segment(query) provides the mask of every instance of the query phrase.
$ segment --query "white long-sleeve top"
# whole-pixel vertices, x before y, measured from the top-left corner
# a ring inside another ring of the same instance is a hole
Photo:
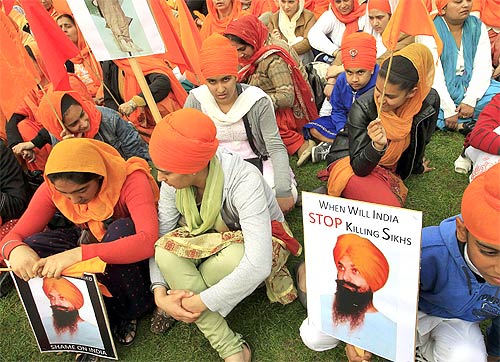
[[[473,64],[472,76],[462,102],[472,107],[476,106],[477,101],[483,97],[490,84],[492,72],[491,49],[487,30],[485,25],[481,24],[481,32]],[[449,93],[446,85],[442,63],[440,58],[437,63],[433,87],[439,93],[441,100],[441,109],[443,110],[445,119],[457,114],[456,109],[457,106],[454,102]],[[435,57],[437,56],[436,45],[433,37],[427,36],[419,38],[419,42],[429,47]],[[462,73],[464,68],[463,41],[461,44],[457,57],[456,74]]]
[[[239,265],[228,275],[211,287],[201,292],[200,296],[204,304],[211,310],[225,316],[242,300],[253,292],[266,277],[270,274],[272,262],[272,241],[271,220],[283,222],[284,218],[271,189],[264,180],[258,169],[237,156],[219,147],[217,154],[224,173],[224,184],[221,216],[230,230],[241,230],[243,234],[245,251]],[[162,182],[158,212],[160,233],[161,236],[177,227],[180,214],[175,205],[175,189]],[[166,284],[157,265],[152,257],[150,261],[150,275],[152,284]]]
[[[333,55],[336,50],[340,48],[343,35],[346,28],[345,24],[340,21],[335,15],[331,9],[329,9],[323,13],[310,30],[308,34],[309,43],[314,48],[329,55]],[[368,21],[367,15],[363,15],[358,20],[358,28],[364,31]]]

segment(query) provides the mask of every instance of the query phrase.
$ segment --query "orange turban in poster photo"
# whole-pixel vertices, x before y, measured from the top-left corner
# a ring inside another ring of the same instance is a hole
[[[57,279],[55,278],[44,278],[42,288],[46,296],[49,297],[50,292],[54,290],[58,292],[62,296],[69,302],[73,305],[76,310],[80,309],[84,303],[84,299],[82,294],[80,290],[73,283],[68,280],[64,278]]]
[[[340,260],[345,256],[349,257],[351,261],[356,267],[369,286],[372,292],[376,292],[384,286],[387,281],[389,274],[389,265],[383,253],[369,240],[354,234],[345,234],[339,236],[336,244],[333,250],[333,255],[336,266]]]

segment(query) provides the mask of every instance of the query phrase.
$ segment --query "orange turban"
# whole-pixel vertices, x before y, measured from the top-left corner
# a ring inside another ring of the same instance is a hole
[[[388,0],[369,0],[368,3],[368,10],[375,10],[373,9],[379,10],[385,12],[389,14],[392,14],[392,10]]]
[[[229,39],[217,33],[214,33],[206,39],[203,42],[200,53],[200,63],[202,75],[206,78],[210,78],[225,75],[232,75],[237,77],[238,73],[238,56],[236,48],[231,43]]]
[[[179,174],[188,174],[200,171],[207,166],[210,160],[214,155],[217,149],[219,143],[216,137],[216,128],[212,120],[206,115],[200,111],[195,109],[186,108],[171,113],[163,118],[156,126],[151,136],[149,147],[149,151],[152,159],[157,168]]]
[[[364,32],[358,32],[347,35],[343,38],[341,46],[342,61],[345,69],[357,68],[369,70],[373,70],[376,63],[376,39],[371,35]]]
[[[491,244],[500,245],[500,164],[496,164],[488,170],[476,178],[469,184],[464,193],[461,206],[462,217],[468,231],[479,240]]]
[[[72,283],[68,280],[64,278],[57,279],[55,278],[44,278],[42,287],[45,294],[49,296],[50,291],[55,290],[58,292],[76,308],[74,309],[79,309],[83,306],[84,302],[83,296],[79,289]]]
[[[435,5],[438,11],[439,16],[440,15],[443,15],[443,11],[442,10],[446,7],[450,0],[435,0]]]
[[[374,292],[382,288],[385,284],[388,278],[389,272],[389,265],[383,253],[370,241],[355,234],[345,234],[339,236],[333,251],[333,255],[336,266],[339,260],[344,256],[348,256],[359,271],[370,287],[370,289]]]

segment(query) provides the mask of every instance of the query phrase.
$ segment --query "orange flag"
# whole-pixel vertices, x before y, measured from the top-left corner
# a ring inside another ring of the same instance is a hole
[[[438,50],[438,54],[440,55],[442,51],[443,45],[427,9],[427,7],[422,0],[400,0],[385,29],[382,35],[382,41],[388,50],[395,50],[401,32],[410,35],[428,35],[433,36],[436,42]]]
[[[20,37],[13,23],[4,12],[0,10],[0,107],[1,111],[8,120],[22,100],[36,85],[39,80],[39,76],[21,41]]]
[[[92,273],[102,273],[105,271],[106,263],[99,257],[94,257],[94,258],[79,262],[72,265],[63,270],[62,274],[66,276],[78,277],[82,277],[85,272]],[[98,282],[99,289],[100,289],[102,294],[108,297],[112,297],[112,295],[104,284]]]
[[[193,71],[193,67],[188,56],[185,51],[178,35],[172,22],[173,16],[171,12],[171,8],[165,2],[158,0],[152,0],[149,2],[153,14],[166,47],[166,57],[168,61],[178,66],[182,74],[185,70],[189,70]]]
[[[178,8],[178,19],[180,30],[180,38],[184,49],[190,56],[190,60],[193,67],[193,72],[199,81],[194,83],[198,84],[203,78],[201,74],[201,70],[199,56],[199,51],[201,48],[202,42],[198,27],[197,27],[191,14],[184,0],[177,0]]]

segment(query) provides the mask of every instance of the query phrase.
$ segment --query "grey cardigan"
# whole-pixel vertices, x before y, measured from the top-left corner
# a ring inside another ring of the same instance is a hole
[[[270,273],[272,264],[272,241],[271,220],[283,222],[284,217],[271,190],[257,169],[237,156],[219,147],[217,156],[221,163],[224,175],[223,197],[221,215],[228,228],[232,230],[242,230],[245,249],[244,254],[238,266],[228,275],[222,279],[216,284],[200,293],[203,303],[211,310],[225,316],[242,300],[253,292]],[[160,234],[161,236],[176,228],[180,215],[175,203],[175,189],[167,184],[162,182],[158,211]],[[153,285],[164,284],[161,273],[153,258],[150,258],[150,269],[151,281]]]
[[[289,167],[289,161],[287,151],[280,136],[277,125],[273,106],[270,100],[265,96],[254,103],[247,115],[254,141],[255,146],[261,154],[269,157],[273,166],[276,197],[288,197],[292,196],[291,187],[291,179]],[[190,92],[183,108],[192,108],[201,110],[201,102]],[[241,84],[243,91],[252,86],[245,84]]]

